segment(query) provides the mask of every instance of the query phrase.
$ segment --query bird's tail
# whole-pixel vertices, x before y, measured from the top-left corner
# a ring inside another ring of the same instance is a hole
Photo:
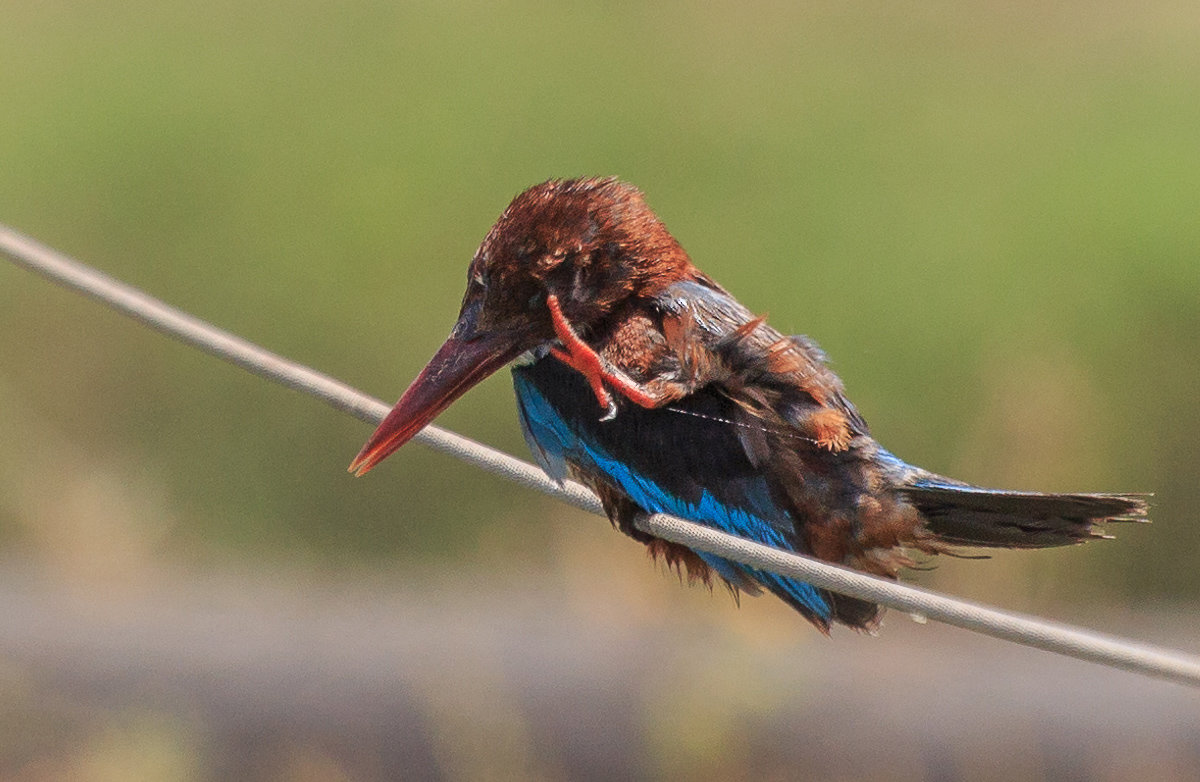
[[[924,472],[901,490],[924,516],[929,530],[941,540],[952,545],[1017,548],[1041,548],[1080,543],[1090,539],[1110,537],[1101,532],[1098,525],[1107,522],[1147,521],[1147,495],[1097,493],[1063,494],[1011,491],[982,488]]]

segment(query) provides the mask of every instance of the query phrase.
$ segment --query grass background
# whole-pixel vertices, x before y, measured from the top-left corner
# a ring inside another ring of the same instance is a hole
[[[612,173],[637,184],[699,265],[785,333],[808,333],[825,347],[878,438],[905,459],[969,481],[1018,489],[1154,491],[1153,527],[1118,529],[1119,541],[1066,551],[1000,555],[986,562],[946,562],[916,581],[1032,612],[1193,612],[1200,594],[1200,414],[1200,14],[1192,2],[1102,3],[745,4],[629,3],[7,3],[0,37],[0,220],[221,326],[391,401],[421,367],[453,323],[471,253],[508,200],[527,185],[553,177]],[[807,632],[769,601],[751,601],[740,611],[660,582],[634,547],[598,523],[413,446],[357,482],[343,470],[369,432],[360,424],[242,374],[11,268],[0,275],[0,555],[100,593],[175,569],[459,580],[464,600],[492,581],[547,580],[553,587],[647,603],[646,611],[717,613],[758,633]],[[442,424],[524,455],[504,372],[446,412]]]

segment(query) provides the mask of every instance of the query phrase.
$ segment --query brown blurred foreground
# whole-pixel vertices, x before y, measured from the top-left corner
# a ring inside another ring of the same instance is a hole
[[[882,638],[839,633],[827,641],[801,626],[770,641],[739,634],[726,623],[618,621],[589,612],[549,591],[468,591],[362,582],[288,583],[236,576],[189,580],[177,576],[149,590],[113,595],[79,591],[10,564],[0,570],[0,776],[17,780],[84,779],[618,779],[663,778],[974,780],[1001,779],[1200,779],[1200,694],[1184,688],[891,615]],[[1195,650],[1200,634],[1193,626],[1177,638],[1156,640]]]

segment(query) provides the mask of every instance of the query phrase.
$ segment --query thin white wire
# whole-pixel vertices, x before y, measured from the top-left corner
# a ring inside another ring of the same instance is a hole
[[[645,532],[664,539],[868,601],[1005,640],[1117,668],[1200,687],[1200,658],[1193,656],[1001,610],[865,574],[743,539],[699,524],[664,515],[654,515],[639,525]],[[99,301],[155,329],[274,382],[315,397],[366,422],[378,424],[390,407],[335,379],[273,353],[170,306],[0,224],[0,250],[17,264]],[[600,502],[588,489],[571,481],[559,486],[533,465],[431,424],[416,436],[416,440],[487,471],[558,498],[580,508],[602,515]]]

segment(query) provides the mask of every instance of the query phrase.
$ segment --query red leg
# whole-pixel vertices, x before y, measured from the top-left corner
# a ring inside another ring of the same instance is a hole
[[[596,374],[590,364],[585,364],[579,355],[571,354],[559,348],[552,348],[550,354],[568,366],[580,372],[587,380],[600,405],[611,413],[614,408],[613,400],[603,384],[603,374]],[[599,368],[595,372],[603,372]],[[582,357],[586,360],[587,356]],[[592,355],[596,355],[593,351]]]
[[[600,405],[607,410],[606,419],[615,416],[616,412],[614,403],[605,387],[605,382],[625,397],[642,407],[651,408],[658,407],[662,400],[622,374],[606,368],[601,358],[575,331],[564,315],[556,295],[548,293],[547,302],[555,332],[565,349],[552,349],[551,354],[564,363],[580,372],[588,381]]]

